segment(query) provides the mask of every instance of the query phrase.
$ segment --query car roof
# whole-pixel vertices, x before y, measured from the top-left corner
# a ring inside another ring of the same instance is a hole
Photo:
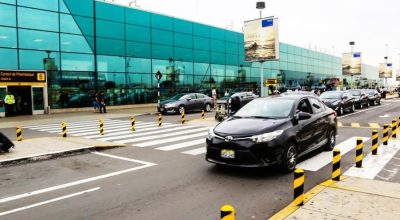
[[[319,98],[313,95],[305,94],[293,94],[289,95],[275,95],[261,98],[264,99],[283,99],[298,100],[304,98],[314,98],[318,99]]]

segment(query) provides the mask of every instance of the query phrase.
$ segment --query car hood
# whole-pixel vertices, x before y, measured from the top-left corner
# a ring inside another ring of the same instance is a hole
[[[165,101],[161,101],[160,104],[160,105],[173,104],[178,102],[178,100],[163,100]]]
[[[236,137],[243,137],[256,135],[264,133],[271,132],[278,129],[285,123],[290,119],[269,119],[247,118],[230,118],[218,124],[214,129],[214,132],[218,135],[224,136],[228,135],[232,135]]]
[[[331,104],[338,101],[340,99],[322,99],[322,101],[326,104]]]

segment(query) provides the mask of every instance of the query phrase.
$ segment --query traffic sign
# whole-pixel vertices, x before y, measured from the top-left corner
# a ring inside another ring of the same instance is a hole
[[[155,74],[156,79],[159,81],[161,80],[162,76],[161,72],[160,71],[156,71],[158,72]]]

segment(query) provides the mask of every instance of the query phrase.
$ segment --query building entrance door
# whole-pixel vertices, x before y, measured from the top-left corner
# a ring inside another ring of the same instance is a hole
[[[5,87],[1,87],[0,85],[0,117],[5,117],[5,106],[4,101],[5,103],[4,99],[6,95],[7,92],[7,88]]]
[[[8,86],[8,92],[11,92],[12,96],[13,94],[15,99],[14,111],[14,115],[31,115],[32,113],[32,97],[31,86]]]
[[[45,109],[45,98],[44,87],[39,87],[33,86],[32,89],[32,100],[33,114],[43,114],[43,113]]]

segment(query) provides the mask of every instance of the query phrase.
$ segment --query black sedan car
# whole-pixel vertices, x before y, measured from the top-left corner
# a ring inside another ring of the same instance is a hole
[[[174,96],[165,100],[160,102],[160,106],[158,107],[158,111],[164,113],[177,113],[182,114],[183,112],[187,113],[186,112],[198,110],[204,110],[208,112],[213,108],[213,103],[212,98],[206,95],[198,93],[182,93]]]
[[[298,158],[310,152],[319,148],[323,148],[327,150],[332,150],[335,145],[337,128],[337,121],[336,114],[333,110],[326,107],[321,101],[314,97],[301,95],[293,96],[274,96],[256,99],[246,105],[230,118],[220,123],[214,128],[210,129],[206,140],[207,146],[206,160],[212,163],[223,165],[246,167],[261,167],[273,165],[279,165],[283,171],[290,172],[294,170],[296,166]]]
[[[369,107],[370,105],[370,104],[367,93],[363,90],[359,89],[351,89],[353,90],[349,90],[349,92],[355,99],[355,101],[356,107],[362,109],[364,107]]]
[[[380,105],[381,99],[381,95],[377,90],[373,89],[370,89],[366,90],[367,95],[368,93],[368,97],[370,104],[371,105]]]
[[[349,93],[345,91],[328,91],[323,93],[320,97],[320,98],[327,106],[336,111],[338,115],[343,115],[346,111],[353,112],[355,111],[355,98]]]

